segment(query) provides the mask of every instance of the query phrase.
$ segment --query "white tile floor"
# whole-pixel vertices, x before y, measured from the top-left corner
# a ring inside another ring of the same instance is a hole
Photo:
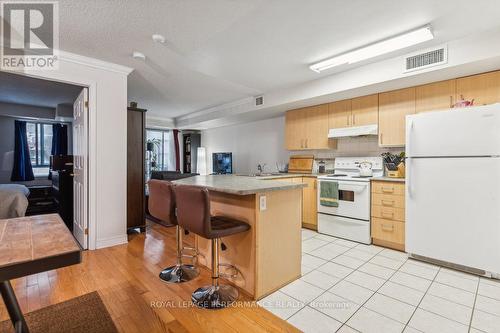
[[[475,276],[410,259],[403,253],[375,246],[368,246],[320,234],[303,228],[302,235],[303,248],[302,267],[302,278],[293,282],[258,302],[265,308],[305,332],[338,332],[342,333],[359,332],[397,332],[414,333],[421,332],[452,333],[469,332],[473,333],[490,332],[500,332],[500,282]]]

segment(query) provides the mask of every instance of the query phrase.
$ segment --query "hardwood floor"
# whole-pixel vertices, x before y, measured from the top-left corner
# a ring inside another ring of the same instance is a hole
[[[30,276],[12,281],[23,312],[28,312],[57,303],[94,291],[98,291],[120,332],[236,332],[299,332],[296,328],[255,304],[212,311],[189,306],[185,306],[193,290],[200,286],[210,284],[210,273],[202,268],[200,277],[187,283],[177,285],[167,284],[158,279],[158,274],[161,269],[174,263],[175,229],[165,227],[149,222],[146,234],[130,235],[128,244],[84,253],[82,264]],[[0,319],[5,320],[8,316],[2,302],[0,302]],[[188,235],[184,240],[191,244],[194,238]],[[240,296],[241,300],[245,300],[245,296]]]

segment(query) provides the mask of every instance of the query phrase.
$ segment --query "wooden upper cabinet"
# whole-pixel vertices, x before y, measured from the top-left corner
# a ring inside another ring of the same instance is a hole
[[[469,100],[474,99],[474,105],[485,105],[500,102],[500,70],[495,72],[492,72],[456,79],[456,95],[457,101],[462,95],[464,99]]]
[[[351,126],[359,126],[377,124],[378,122],[378,94],[373,94],[375,95],[371,95],[355,98],[351,100],[352,115],[352,119]]]
[[[372,95],[334,102],[332,103],[289,111],[286,114],[286,146],[287,150],[328,149],[335,148],[337,141],[327,138],[328,130],[332,128],[341,128],[374,124],[379,124],[379,146],[396,147],[405,146],[405,139],[406,115],[424,112],[448,109],[462,97],[467,100],[474,99],[474,105],[486,105],[500,102],[500,70],[461,78],[437,82],[429,84]]]
[[[327,149],[336,148],[336,141],[334,140],[328,139],[329,123],[329,113],[328,104],[323,104],[307,108],[307,112],[305,144],[305,149]]]
[[[305,114],[304,109],[298,109],[286,112],[285,119],[285,136],[286,142],[285,142],[287,150],[299,150],[304,148],[304,138],[306,129],[305,122]]]
[[[405,146],[405,136],[406,116],[415,113],[415,91],[417,90],[413,87],[411,88],[403,89],[379,94],[379,146]]]
[[[445,110],[451,108],[455,102],[456,80],[452,80],[442,81],[424,85],[416,87],[416,113],[429,112],[427,111]]]
[[[352,114],[351,109],[351,99],[345,100],[335,102],[328,104],[329,108],[329,128],[340,128],[347,127],[351,126],[352,121],[351,118]]]
[[[328,132],[329,128],[328,119],[328,104],[324,104],[295,110],[287,111],[285,118],[285,128],[286,148],[289,150],[325,149],[331,149],[336,148],[336,141],[334,140],[328,139]]]

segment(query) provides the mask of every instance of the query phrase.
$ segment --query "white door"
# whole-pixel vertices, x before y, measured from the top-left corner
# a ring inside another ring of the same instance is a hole
[[[411,157],[454,156],[485,156],[500,155],[500,103],[484,106],[467,108],[462,110],[455,110],[425,113],[408,116],[406,122],[406,156]]]
[[[406,248],[407,252],[500,274],[500,158],[479,158],[416,158],[407,160],[406,199]]]
[[[88,169],[88,104],[88,89],[84,88],[74,103],[73,136],[74,173],[73,184],[73,205],[74,209],[73,228],[73,234],[80,244],[85,250],[88,246],[88,221],[87,217],[88,207],[87,187]]]

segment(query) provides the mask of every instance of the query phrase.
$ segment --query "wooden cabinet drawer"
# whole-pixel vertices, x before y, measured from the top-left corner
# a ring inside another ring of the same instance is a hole
[[[392,243],[401,244],[405,244],[405,224],[402,222],[383,219],[373,217],[371,224],[371,230],[372,238]]]
[[[405,210],[402,208],[385,207],[383,206],[372,205],[371,212],[372,217],[374,217],[392,220],[400,221],[404,222],[405,220]]]
[[[372,196],[372,205],[388,207],[401,208],[405,208],[405,197],[403,196],[385,194],[373,193]]]
[[[404,195],[405,193],[405,184],[403,183],[391,182],[374,181],[373,183],[372,181],[372,193],[388,194],[399,195]]]

